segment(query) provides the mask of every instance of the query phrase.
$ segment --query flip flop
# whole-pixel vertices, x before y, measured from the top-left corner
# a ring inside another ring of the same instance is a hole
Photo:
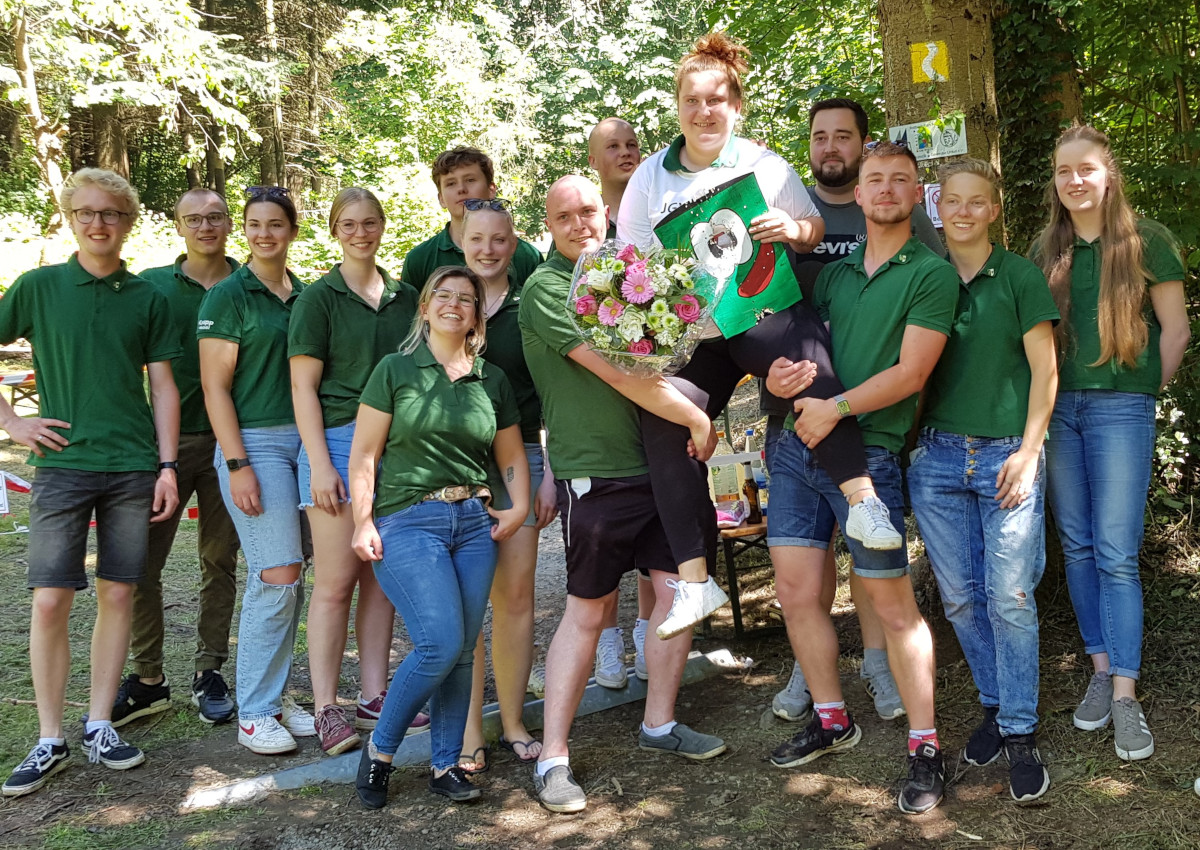
[[[475,749],[472,753],[462,752],[459,757],[459,765],[467,775],[473,776],[485,773],[490,770],[491,764],[488,758],[490,751],[490,747],[484,746]],[[469,769],[462,765],[463,759],[476,764],[480,763],[478,755],[481,751],[484,755],[483,762],[484,766],[480,768]]]
[[[500,745],[519,759],[521,762],[528,763],[536,761],[538,757],[537,755],[529,755],[529,750],[532,745],[539,742],[532,738],[524,741],[517,741],[509,742],[502,735],[499,739]],[[520,747],[524,748],[524,755],[517,752],[516,747]]]

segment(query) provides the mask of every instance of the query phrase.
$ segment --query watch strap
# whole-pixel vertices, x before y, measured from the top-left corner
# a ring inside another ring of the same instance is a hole
[[[158,470],[161,471],[167,469],[178,470],[178,461],[163,461],[158,464]]]

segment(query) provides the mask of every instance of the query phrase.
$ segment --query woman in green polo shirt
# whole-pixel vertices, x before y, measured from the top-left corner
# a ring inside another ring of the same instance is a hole
[[[201,380],[207,410],[218,444],[214,459],[224,500],[236,527],[248,567],[240,619],[237,660],[238,742],[254,752],[268,755],[296,749],[295,736],[315,736],[314,720],[287,695],[298,623],[303,606],[302,554],[297,465],[300,441],[292,408],[287,353],[287,332],[291,308],[303,285],[287,268],[287,250],[298,234],[296,209],[284,188],[256,187],[249,190],[243,218],[250,257],[246,264],[206,293],[200,307],[198,323]]]
[[[951,261],[962,282],[951,336],[926,386],[919,443],[910,460],[908,482],[913,509],[937,579],[943,603],[976,682],[985,717],[968,741],[963,755],[970,764],[987,765],[1006,753],[1012,798],[1025,803],[1046,793],[1050,781],[1037,747],[1039,666],[1039,629],[1034,594],[1045,565],[1042,446],[1054,402],[1057,377],[1053,327],[1059,316],[1042,272],[1028,260],[991,243],[988,230],[1000,213],[999,178],[987,162],[964,158],[939,169],[940,211]]]
[[[496,543],[510,538],[523,524],[529,509],[529,478],[513,390],[502,372],[478,357],[486,338],[483,282],[467,268],[440,267],[430,276],[421,293],[416,321],[399,353],[386,356],[374,370],[362,395],[350,459],[350,487],[355,526],[353,549],[362,560],[374,562],[378,582],[404,619],[414,648],[398,667],[360,762],[356,786],[362,804],[375,809],[385,805],[391,763],[409,724],[428,699],[431,703],[432,791],[456,801],[477,798],[480,792],[458,764],[470,698],[474,649],[482,624],[496,562]],[[492,456],[501,472],[512,508],[488,508],[487,467]]]
[[[1062,543],[1068,586],[1086,652],[1091,656],[1094,676],[1072,720],[1077,728],[1096,731],[1113,721],[1115,750],[1122,760],[1149,758],[1155,747],[1134,689],[1140,673],[1144,615],[1138,560],[1155,440],[1155,398],[1179,366],[1190,335],[1183,288],[1184,268],[1175,238],[1161,225],[1138,217],[1125,197],[1122,175],[1106,135],[1088,126],[1066,129],[1055,146],[1053,182],[1047,187],[1049,221],[1033,245],[1032,256],[1046,275],[1063,319],[1057,330],[1061,362],[1059,388],[1046,449],[1048,496]]]
[[[415,316],[417,293],[411,286],[397,281],[376,264],[376,255],[385,231],[386,217],[376,196],[362,187],[341,189],[330,206],[329,231],[340,243],[344,260],[300,294],[293,308],[288,337],[293,403],[302,444],[299,460],[300,505],[305,509],[313,532],[314,579],[307,624],[308,649],[313,686],[317,730],[323,751],[332,756],[359,745],[358,729],[374,728],[386,689],[394,610],[375,578],[372,566],[356,557],[350,545],[355,524],[348,504],[348,462],[359,398],[375,365],[386,355],[397,351]],[[355,628],[361,686],[353,722],[338,703],[338,686],[346,644],[349,610],[358,585]],[[422,714],[417,720],[426,725],[428,718]]]
[[[521,529],[498,546],[496,571],[492,589],[492,661],[502,728],[500,743],[525,762],[536,760],[542,746],[523,725],[524,698],[533,661],[534,585],[539,530],[553,520],[556,513],[554,479],[544,461],[540,437],[542,408],[524,357],[518,319],[521,284],[513,282],[508,271],[519,243],[506,200],[466,201],[462,240],[467,265],[484,283],[484,309],[488,344],[483,356],[488,363],[502,369],[512,387],[520,413],[520,429],[531,477],[530,490],[535,498]],[[484,643],[482,634],[476,646],[474,680],[461,764],[470,773],[482,772],[488,767],[482,721],[484,674]],[[497,507],[509,507],[503,491],[494,496]],[[501,488],[498,470],[492,469],[491,482],[493,489]]]

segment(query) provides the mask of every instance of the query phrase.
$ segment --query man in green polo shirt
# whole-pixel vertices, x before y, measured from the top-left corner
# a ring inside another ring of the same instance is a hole
[[[119,689],[113,708],[114,727],[170,708],[170,689],[163,670],[164,623],[162,573],[187,503],[195,493],[199,512],[197,546],[200,567],[199,607],[196,624],[197,643],[191,687],[192,701],[204,723],[222,723],[231,719],[236,708],[220,670],[229,655],[229,635],[236,594],[238,536],[223,502],[213,461],[216,442],[206,412],[200,380],[198,342],[195,331],[200,302],[207,291],[238,268],[240,263],[224,254],[231,224],[225,199],[212,190],[201,188],[187,191],[175,205],[175,226],[187,249],[173,264],[144,270],[138,275],[154,284],[169,302],[172,326],[184,353],[175,363],[174,376],[182,398],[177,478],[180,505],[167,520],[151,525],[146,571],[134,594],[130,656],[132,668]]]
[[[69,617],[76,590],[87,588],[85,568],[89,523],[94,512],[97,522],[96,619],[91,642],[89,711],[82,742],[90,760],[121,771],[143,763],[142,750],[121,740],[112,725],[111,712],[128,646],[133,590],[145,567],[149,523],[167,520],[178,504],[175,467],[179,422],[179,400],[169,362],[182,354],[177,336],[172,333],[167,302],[153,285],[127,272],[119,252],[138,212],[138,195],[123,177],[101,169],[83,169],[69,177],[60,196],[79,248],[67,263],[39,268],[22,275],[0,300],[0,342],[28,339],[32,346],[42,415],[22,419],[0,398],[0,428],[33,452],[27,461],[37,468],[30,511],[28,582],[33,591],[29,647],[40,729],[39,742],[3,785],[4,796],[20,796],[40,789],[51,775],[64,768],[70,753],[63,734],[63,711],[70,664]],[[149,404],[143,384],[143,368],[149,374]]]
[[[947,342],[958,298],[958,278],[953,268],[912,235],[911,214],[922,193],[915,157],[906,147],[882,142],[864,154],[855,196],[866,218],[866,240],[846,258],[826,265],[816,280],[814,304],[831,329],[834,368],[848,390],[832,399],[802,399],[795,402],[796,430],[782,433],[772,468],[772,508],[768,542],[776,572],[776,584],[792,647],[812,694],[816,714],[806,728],[771,753],[776,767],[791,768],[856,745],[862,734],[845,707],[838,671],[838,642],[828,607],[820,603],[824,556],[835,523],[845,528],[847,502],[813,458],[811,451],[843,416],[858,415],[873,481],[896,529],[904,529],[899,453],[912,426],[919,394]],[[885,631],[889,662],[910,722],[908,774],[898,796],[898,807],[909,814],[931,810],[942,798],[945,772],[934,721],[934,656],[931,634],[918,609],[908,574],[907,549],[870,550],[847,538],[859,577]],[[798,392],[799,367],[781,359],[772,366],[767,389],[786,399]]]
[[[441,266],[466,266],[466,260],[461,246],[466,202],[496,199],[497,189],[494,180],[494,167],[489,157],[477,148],[463,146],[439,154],[432,167],[432,178],[437,188],[439,204],[450,214],[450,220],[439,233],[414,247],[406,256],[401,270],[401,280],[420,292],[432,271]],[[521,286],[544,258],[535,246],[524,240],[518,240],[518,246],[510,265],[509,276],[514,286]]]
[[[697,456],[706,460],[716,444],[709,418],[663,378],[636,378],[622,373],[584,344],[566,312],[573,267],[580,255],[601,245],[607,226],[607,209],[595,185],[573,174],[557,181],[547,194],[545,222],[554,239],[556,253],[532,275],[524,287],[519,316],[526,360],[541,398],[548,435],[548,459],[554,470],[566,551],[568,600],[547,656],[544,740],[534,779],[540,803],[553,812],[575,812],[586,807],[586,796],[569,769],[567,736],[592,668],[599,636],[615,600],[621,576],[632,568],[649,573],[657,597],[645,648],[649,676],[646,706],[638,742],[643,749],[671,752],[696,761],[712,758],[726,750],[722,739],[696,732],[674,720],[675,701],[691,641],[690,629],[664,642],[654,633],[674,602],[674,589],[666,583],[678,572],[655,508],[641,436],[638,406],[690,429]]]

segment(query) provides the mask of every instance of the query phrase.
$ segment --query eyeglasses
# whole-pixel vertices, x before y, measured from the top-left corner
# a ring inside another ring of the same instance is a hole
[[[465,209],[469,211],[477,211],[481,209],[486,209],[497,212],[507,212],[512,204],[509,200],[497,197],[490,199],[467,199],[462,202]]]
[[[871,151],[880,145],[885,143],[889,143],[908,150],[909,146],[907,139],[903,138],[895,141],[885,140],[878,140],[869,142],[863,145],[864,152]]]
[[[475,296],[468,294],[446,289],[435,288],[431,291],[434,299],[440,303],[449,303],[454,300],[463,305],[472,305],[477,304],[478,300]]]
[[[71,213],[80,224],[89,224],[93,222],[98,214],[103,224],[112,225],[119,223],[122,217],[128,217],[132,214],[126,212],[112,209],[108,209],[100,211],[84,208],[71,210]]]
[[[248,201],[267,200],[272,200],[290,197],[290,191],[287,187],[273,186],[252,186],[245,189],[245,195]]]
[[[214,227],[220,227],[228,221],[229,217],[228,213],[210,213],[205,215],[193,214],[181,216],[180,220],[184,225],[190,229],[198,229],[205,222]]]
[[[368,234],[373,234],[378,232],[382,229],[383,221],[379,219],[372,218],[361,221],[357,221],[346,219],[338,220],[335,224],[336,229],[339,234],[346,236],[352,235],[361,227],[364,232]]]

